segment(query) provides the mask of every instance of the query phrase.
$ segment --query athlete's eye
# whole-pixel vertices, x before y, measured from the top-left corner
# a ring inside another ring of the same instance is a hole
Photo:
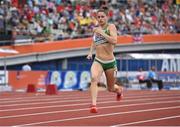
[[[106,17],[104,16],[98,16],[99,19],[102,18]]]

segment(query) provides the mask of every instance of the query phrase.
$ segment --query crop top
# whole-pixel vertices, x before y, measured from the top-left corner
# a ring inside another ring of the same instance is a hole
[[[106,38],[101,35],[96,33],[96,34],[93,35],[93,40],[96,46],[97,45],[107,43],[109,42],[105,39]],[[107,33],[105,34],[110,35],[110,31],[108,29],[108,25],[103,29],[104,33]]]

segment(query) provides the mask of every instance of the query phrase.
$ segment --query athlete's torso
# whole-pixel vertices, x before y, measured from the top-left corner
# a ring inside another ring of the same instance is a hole
[[[96,57],[97,57],[103,60],[110,60],[114,59],[114,53],[113,55],[114,45],[110,43],[106,40],[106,38],[99,34],[96,34],[93,36],[93,40],[96,48]],[[108,28],[109,25],[108,25],[103,29],[104,33],[107,33],[105,34],[110,35],[110,32]]]

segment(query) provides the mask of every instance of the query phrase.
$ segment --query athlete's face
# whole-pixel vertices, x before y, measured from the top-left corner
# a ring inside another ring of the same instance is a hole
[[[105,13],[103,12],[98,12],[97,15],[97,20],[99,23],[99,25],[103,25],[106,24],[107,20],[107,17]]]

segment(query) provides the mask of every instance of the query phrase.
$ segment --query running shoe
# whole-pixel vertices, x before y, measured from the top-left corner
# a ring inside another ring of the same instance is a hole
[[[90,112],[93,113],[97,113],[98,112],[97,109],[96,105],[92,105],[90,108]]]
[[[123,96],[123,88],[121,88],[121,92],[119,93],[117,93],[116,100],[118,101],[122,100]]]
[[[122,93],[118,93],[116,97],[117,102],[118,101],[122,100],[123,94]]]

